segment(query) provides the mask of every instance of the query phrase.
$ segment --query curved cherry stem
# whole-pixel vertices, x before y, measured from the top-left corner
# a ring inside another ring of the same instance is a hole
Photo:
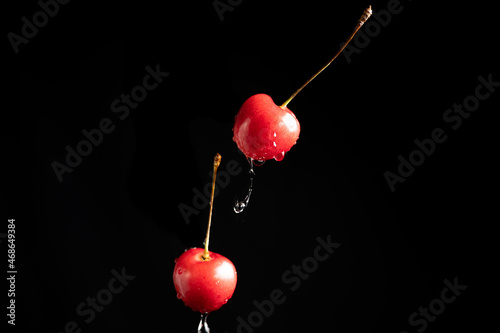
[[[296,95],[306,86],[317,76],[331,64],[340,54],[350,42],[364,23],[368,20],[372,13],[371,6],[369,6],[363,13],[362,17],[358,21],[356,26],[351,34],[343,45],[333,58],[317,72],[310,78],[298,89],[279,107],[285,108]]]

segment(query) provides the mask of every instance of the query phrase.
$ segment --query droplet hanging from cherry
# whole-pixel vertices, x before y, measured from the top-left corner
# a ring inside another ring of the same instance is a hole
[[[233,128],[233,141],[235,141],[238,147],[250,161],[256,160],[261,161],[266,161],[272,159],[279,161],[283,160],[286,154],[298,140],[300,132],[300,124],[296,116],[287,106],[296,95],[336,59],[353,38],[361,27],[368,19],[372,15],[371,6],[369,6],[358,21],[355,28],[346,41],[332,59],[310,78],[298,89],[280,106],[276,105],[271,97],[266,94],[257,94],[250,97],[244,102],[236,116]],[[234,208],[236,213],[242,212],[247,205],[252,189],[254,172],[251,168],[251,177],[250,186],[247,197],[242,201],[237,201]]]
[[[236,214],[237,213],[241,213],[248,206],[253,188],[253,182],[255,175],[254,169],[254,165],[259,165],[257,166],[263,165],[265,161],[260,161],[256,164],[253,159],[249,158],[248,160],[250,165],[249,176],[250,174],[250,183],[245,198],[242,200],[236,200],[234,205],[233,208]]]

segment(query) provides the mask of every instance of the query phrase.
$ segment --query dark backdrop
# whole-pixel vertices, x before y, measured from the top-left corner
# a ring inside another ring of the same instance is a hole
[[[230,162],[236,169],[215,197],[211,249],[231,259],[238,270],[238,284],[232,300],[208,318],[213,332],[282,332],[294,330],[337,332],[453,332],[460,328],[479,332],[492,323],[497,310],[485,300],[495,301],[493,270],[498,261],[495,232],[498,198],[496,188],[498,123],[492,119],[498,108],[498,84],[480,88],[480,79],[500,82],[496,18],[492,5],[402,1],[297,2],[248,0],[220,2],[231,8],[219,16],[211,1],[116,2],[110,3],[73,1],[51,7],[53,17],[40,15],[38,32],[15,50],[8,33],[22,34],[23,17],[32,22],[41,5],[33,1],[4,5],[4,95],[2,108],[3,166],[1,194],[2,216],[0,233],[6,233],[8,218],[16,218],[16,327],[6,324],[8,318],[2,313],[2,325],[18,332],[62,332],[66,329],[85,332],[195,332],[199,317],[177,300],[172,281],[173,260],[187,247],[202,246],[209,208],[195,194],[209,184],[214,153],[222,154],[222,172]],[[253,194],[247,211],[237,216],[232,210],[233,199],[243,197],[248,183],[248,164],[232,140],[232,121],[243,101],[254,93],[267,93],[279,104],[334,55],[368,4],[381,16],[351,44],[351,48],[288,105],[301,122],[301,137],[282,162],[270,161],[257,168]],[[67,146],[75,150],[88,132],[99,127],[103,119],[114,131],[103,135],[91,152],[58,179],[53,162],[66,163]],[[142,84],[148,67],[169,73],[136,107],[113,113],[112,102]],[[94,315],[77,313],[78,306],[99,295],[103,298],[114,273],[128,276],[127,285]],[[442,129],[447,138],[420,162],[416,140],[427,143],[436,127]],[[341,244],[323,263],[311,260],[319,238]],[[411,156],[419,163],[408,172],[391,190],[385,172],[398,173],[398,165]],[[467,288],[448,304],[441,302],[445,280]],[[466,100],[475,111],[465,117],[444,119],[450,109]],[[257,303],[269,305],[271,291],[279,289],[286,301],[259,315]],[[311,273],[301,276],[287,271],[304,262]],[[7,241],[2,238],[2,272],[6,275]],[[201,210],[185,217],[179,207],[195,209],[194,199]],[[4,284],[2,310],[9,304]],[[475,105],[477,89],[486,98]],[[418,314],[430,305],[436,314]]]

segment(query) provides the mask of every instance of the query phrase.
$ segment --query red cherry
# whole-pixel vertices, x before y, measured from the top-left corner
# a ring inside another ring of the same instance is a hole
[[[291,110],[284,106],[277,106],[274,102],[271,97],[265,94],[256,94],[247,99],[243,104],[235,118],[233,130],[233,139],[236,143],[239,149],[249,158],[256,160],[263,161],[268,160],[273,158],[280,162],[284,157],[285,153],[289,151],[296,142],[299,136],[300,130],[300,126],[299,122]]]
[[[177,297],[181,299],[189,307],[194,311],[205,313],[209,313],[218,309],[228,301],[233,296],[237,281],[237,273],[235,267],[231,261],[222,255],[209,251],[210,259],[203,259],[204,249],[200,248],[193,248],[184,252],[176,261],[173,276],[174,285],[177,292]]]
[[[278,161],[283,160],[285,152],[286,154],[296,142],[299,136],[300,130],[300,125],[296,117],[287,107],[288,103],[305,87],[318,75],[333,62],[350,42],[364,23],[368,20],[372,13],[370,5],[363,13],[349,37],[332,59],[310,78],[280,106],[276,105],[270,96],[263,94],[254,95],[247,99],[242,106],[236,116],[233,131],[233,139],[236,143],[239,149],[249,158],[256,160],[264,161],[274,158]]]

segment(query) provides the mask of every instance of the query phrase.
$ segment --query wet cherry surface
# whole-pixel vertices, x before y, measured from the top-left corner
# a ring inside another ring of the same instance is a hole
[[[177,297],[181,300],[194,311],[205,313],[209,313],[218,309],[228,301],[232,296],[236,287],[237,277],[237,272],[232,262],[222,255],[209,251],[210,259],[205,261],[202,257],[205,249],[199,248],[193,248],[184,252],[180,257],[176,259],[173,276],[174,285],[177,292]]]
[[[235,118],[233,130],[233,140],[237,143],[238,147],[247,157],[255,160],[264,161],[272,159],[279,161],[283,160],[285,155],[297,141],[300,131],[300,126],[299,122],[291,110],[286,107],[281,107],[276,105],[270,96],[263,94],[256,94],[247,99],[243,104]]]

